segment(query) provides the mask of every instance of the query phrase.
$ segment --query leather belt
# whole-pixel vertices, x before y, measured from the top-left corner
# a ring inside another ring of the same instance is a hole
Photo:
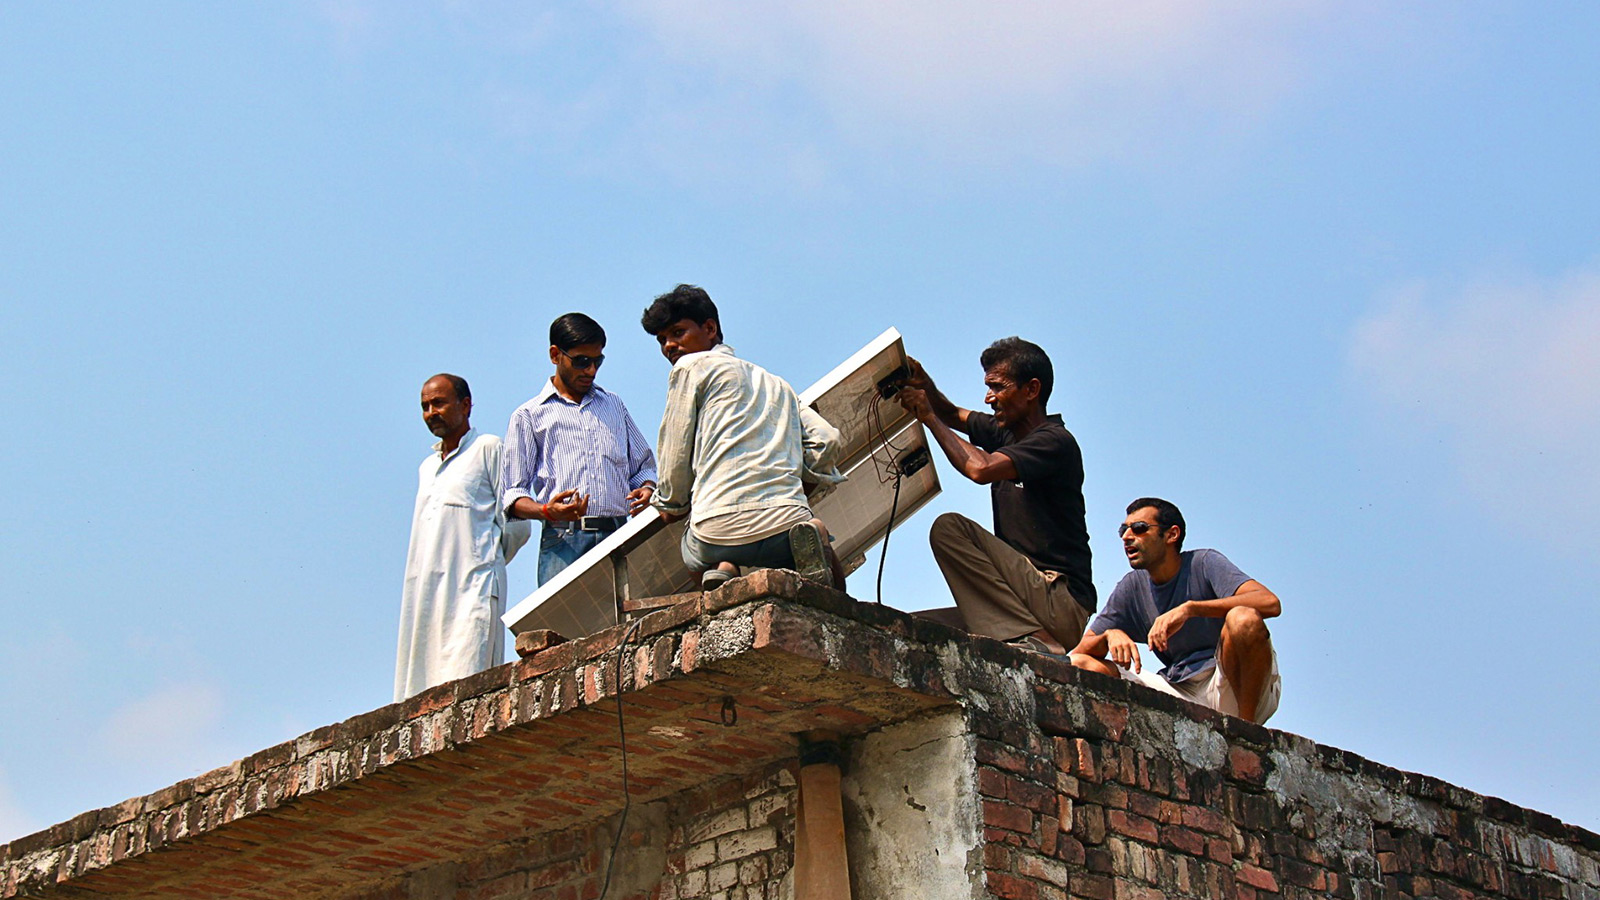
[[[592,532],[600,532],[615,531],[628,521],[626,516],[583,516],[579,520],[571,521],[546,521],[547,526],[561,530]]]

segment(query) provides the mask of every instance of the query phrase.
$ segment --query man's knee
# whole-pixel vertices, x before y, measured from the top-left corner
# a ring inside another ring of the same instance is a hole
[[[1269,639],[1270,635],[1263,618],[1256,610],[1246,607],[1234,607],[1226,614],[1224,622],[1224,635],[1232,642],[1253,645],[1263,643]]]
[[[958,513],[946,512],[937,517],[930,528],[929,535],[930,544],[937,555],[941,547],[955,541],[961,541],[973,523],[970,519]]]
[[[964,522],[969,520],[961,514],[952,512],[946,512],[939,515],[934,521],[930,529],[930,538],[947,537],[960,531]]]

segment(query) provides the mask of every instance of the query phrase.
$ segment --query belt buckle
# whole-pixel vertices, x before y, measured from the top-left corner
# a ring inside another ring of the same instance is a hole
[[[578,525],[580,531],[589,532],[597,532],[603,530],[603,526],[600,521],[603,517],[586,515],[580,518]]]

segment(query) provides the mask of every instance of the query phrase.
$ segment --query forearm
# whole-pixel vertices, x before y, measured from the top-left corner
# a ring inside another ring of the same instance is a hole
[[[930,409],[939,420],[949,427],[965,433],[968,410],[958,407],[944,395],[930,382],[926,389]]]
[[[942,419],[937,417],[926,423],[950,463],[967,478],[979,484],[985,484],[1004,479],[1003,470],[1013,468],[1010,459],[1003,454],[987,452],[961,437]]]
[[[516,498],[506,510],[507,518],[536,520],[546,518],[543,514],[543,504],[525,496]]]
[[[1107,637],[1108,633],[1097,634],[1091,631],[1086,633],[1077,645],[1069,650],[1069,654],[1081,654],[1101,659],[1105,658],[1108,651],[1109,642]]]
[[[1264,618],[1277,617],[1281,611],[1281,604],[1274,593],[1264,588],[1251,590],[1242,590],[1229,597],[1206,600],[1190,600],[1185,604],[1191,616],[1213,618],[1221,618],[1226,616],[1230,610],[1236,607],[1246,607],[1254,610]]]

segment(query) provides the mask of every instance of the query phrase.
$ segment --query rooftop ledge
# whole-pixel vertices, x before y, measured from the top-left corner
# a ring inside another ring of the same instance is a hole
[[[816,729],[856,736],[942,708],[963,710],[975,739],[979,762],[1013,768],[1032,763],[990,758],[1010,747],[1074,740],[1158,743],[1169,756],[1254,790],[1306,795],[1348,781],[1374,821],[1444,815],[1486,820],[1577,849],[1584,868],[1600,849],[1600,836],[1545,815],[1423,775],[1402,772],[1295,735],[1254,725],[1155,692],[802,582],[793,572],[767,569],[703,594],[687,594],[656,612],[314,731],[155,793],[90,812],[0,847],[0,896],[220,896],[282,898],[350,892],[406,869],[428,865],[522,835],[597,821],[623,808],[617,709],[619,660],[621,664],[631,795],[636,804],[796,756],[796,736]]]

